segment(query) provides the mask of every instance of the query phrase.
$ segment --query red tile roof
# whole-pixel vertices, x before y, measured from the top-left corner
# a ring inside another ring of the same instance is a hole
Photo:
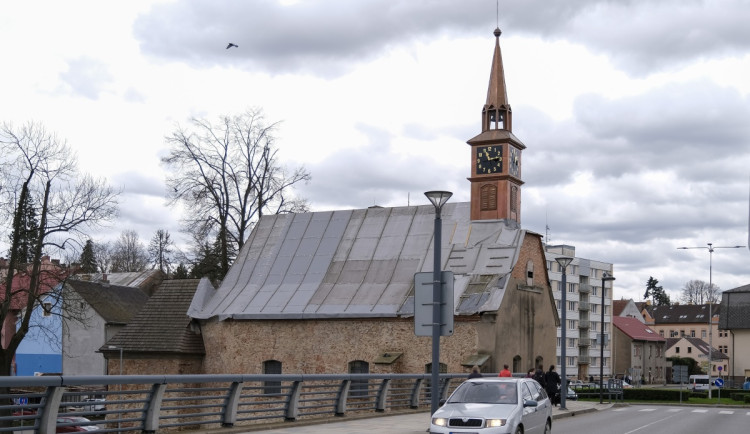
[[[634,340],[643,341],[659,341],[666,342],[666,339],[662,337],[652,329],[637,319],[626,317],[613,317],[613,325]]]

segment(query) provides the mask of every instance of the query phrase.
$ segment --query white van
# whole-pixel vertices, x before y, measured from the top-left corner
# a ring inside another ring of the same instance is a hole
[[[709,375],[691,375],[689,378],[689,385],[690,389],[694,391],[703,390],[709,390]]]

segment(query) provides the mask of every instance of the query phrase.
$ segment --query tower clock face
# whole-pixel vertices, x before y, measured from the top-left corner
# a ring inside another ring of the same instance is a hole
[[[483,146],[481,147],[477,147],[476,170],[476,174],[493,174],[502,172],[502,146]]]
[[[517,148],[510,146],[509,167],[509,173],[514,176],[519,176],[520,156],[520,152]]]

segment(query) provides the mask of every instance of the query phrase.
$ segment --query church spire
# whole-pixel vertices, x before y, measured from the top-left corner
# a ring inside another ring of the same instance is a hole
[[[467,142],[471,147],[471,177],[467,179],[471,182],[471,206],[470,217],[472,221],[505,219],[521,224],[521,187],[523,183],[521,176],[521,153],[526,147],[512,132],[512,113],[508,101],[499,39],[501,32],[499,28],[494,31],[496,39],[486,102],[482,109],[482,132]]]
[[[508,131],[512,131],[512,111],[507,96],[503,64],[499,41],[501,30],[497,27],[494,32],[496,40],[488,89],[486,102],[483,108],[483,112],[482,132],[495,129],[504,129]]]

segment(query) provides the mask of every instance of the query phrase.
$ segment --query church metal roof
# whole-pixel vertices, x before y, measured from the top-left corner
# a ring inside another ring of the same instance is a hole
[[[376,208],[262,216],[219,288],[198,288],[188,314],[194,318],[241,319],[391,317],[413,315],[414,273],[431,272],[433,264],[433,238],[435,211],[433,205]],[[525,232],[512,220],[469,221],[470,203],[447,203],[442,209],[442,268],[455,274],[454,294],[456,315],[498,310],[508,280],[506,276],[516,262]]]

